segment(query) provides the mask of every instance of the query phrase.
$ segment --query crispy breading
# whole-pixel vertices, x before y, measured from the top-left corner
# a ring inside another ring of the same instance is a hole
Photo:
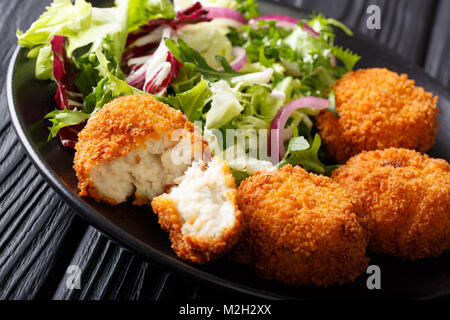
[[[369,249],[377,253],[390,254],[404,259],[411,260],[428,257],[436,257],[446,250],[450,249],[450,166],[445,160],[432,158],[412,150],[391,148],[381,151],[363,152],[353,157],[343,166],[333,172],[332,178],[362,200],[364,213],[369,217]]]
[[[291,285],[307,285],[326,286],[331,284],[352,281],[362,273],[367,266],[368,260],[365,255],[366,247],[365,219],[360,214],[359,201],[328,177],[308,173],[299,166],[294,167],[288,165],[277,171],[261,171],[243,181],[238,189],[238,205],[244,215],[246,227],[234,253],[234,258],[239,262],[254,265],[258,274],[267,279],[275,279]]]
[[[333,85],[336,99],[336,107],[339,117],[337,118],[330,112],[326,110],[322,111],[317,117],[317,126],[327,151],[328,155],[340,163],[344,163],[352,156],[360,152],[395,147],[414,149],[425,153],[434,143],[438,123],[436,121],[438,113],[437,102],[438,98],[427,92],[421,87],[415,86],[414,80],[409,80],[406,74],[399,75],[384,68],[373,68],[353,71],[345,75]]]
[[[92,168],[100,166],[104,163],[112,161],[125,156],[135,149],[143,147],[149,139],[156,141],[164,134],[169,142],[171,135],[176,129],[182,129],[191,134],[192,145],[195,146],[194,139],[200,139],[202,148],[206,148],[206,143],[195,129],[193,124],[186,119],[181,112],[147,95],[142,94],[120,97],[111,101],[90,118],[85,127],[78,135],[78,141],[75,147],[74,168],[79,181],[80,196],[90,196],[99,201],[104,201],[111,204],[117,204],[115,200],[99,194],[90,176]],[[141,204],[145,202],[136,195],[135,204]]]
[[[221,236],[201,236],[197,234],[184,234],[182,228],[184,224],[193,224],[196,219],[190,219],[193,221],[183,221],[182,216],[177,208],[177,204],[171,196],[171,193],[166,193],[153,199],[152,204],[153,212],[158,215],[158,220],[162,228],[166,231],[170,233],[170,239],[172,243],[172,248],[179,257],[185,260],[200,264],[208,262],[221,256],[230,250],[236,243],[240,237],[243,229],[243,215],[237,206],[236,195],[236,186],[235,181],[228,166],[225,161],[215,158],[215,161],[219,163],[222,167],[223,173],[223,183],[225,188],[229,189],[224,196],[223,201],[228,200],[232,205],[234,209],[234,223],[221,231]],[[215,220],[221,212],[213,212],[214,216]],[[187,196],[190,197],[189,190],[186,190]],[[204,163],[205,170],[209,164]],[[181,206],[180,210],[186,209]],[[192,201],[196,201],[194,197]]]

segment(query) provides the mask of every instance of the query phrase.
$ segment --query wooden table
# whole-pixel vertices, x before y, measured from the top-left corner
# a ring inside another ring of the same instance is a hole
[[[16,46],[15,32],[18,27],[24,30],[37,18],[49,1],[40,0],[0,1],[0,28],[2,36],[0,47],[0,77],[2,85],[0,105],[0,299],[199,299],[204,298],[211,299],[229,296],[229,292],[166,271],[161,267],[144,260],[111,241],[79,217],[49,186],[38,173],[27,157],[12,127],[8,112],[5,86],[7,65]],[[321,12],[344,22],[353,29],[362,32],[393,49],[405,58],[422,67],[445,86],[450,89],[450,31],[447,18],[450,14],[450,0],[439,0],[280,0],[285,5],[298,10]],[[67,290],[66,285],[67,276],[66,271],[69,265],[77,265],[82,269],[81,290]],[[377,4],[381,9],[381,30],[367,30],[367,6]]]

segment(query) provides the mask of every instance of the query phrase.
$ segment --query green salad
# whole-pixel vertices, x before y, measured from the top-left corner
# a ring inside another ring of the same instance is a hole
[[[26,32],[17,31],[19,45],[28,49],[28,57],[36,60],[35,75],[37,79],[56,82],[58,88],[55,97],[57,108],[45,116],[51,123],[49,139],[59,136],[64,146],[73,147],[85,122],[108,102],[120,96],[136,94],[148,94],[182,112],[202,133],[214,154],[225,158],[238,182],[257,170],[278,167],[288,164],[299,165],[312,172],[328,174],[336,167],[327,163],[322,151],[321,140],[314,127],[314,117],[325,108],[337,115],[334,106],[334,94],[331,88],[335,81],[352,69],[360,57],[348,50],[334,44],[336,27],[351,36],[351,31],[338,21],[316,13],[307,20],[278,15],[260,15],[257,3],[253,0],[174,0],[118,0],[113,8],[96,8],[84,0],[55,0]]]

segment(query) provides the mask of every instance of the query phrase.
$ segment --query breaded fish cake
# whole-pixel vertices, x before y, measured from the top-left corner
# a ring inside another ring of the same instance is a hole
[[[170,233],[173,249],[180,258],[197,263],[205,263],[226,253],[238,240],[241,234],[243,226],[242,215],[236,205],[236,188],[235,181],[225,161],[216,157],[210,162],[194,162],[182,177],[177,180],[177,184],[167,193],[153,199],[152,204],[153,211],[158,215],[158,219],[163,229]]]
[[[103,201],[113,205],[121,203],[134,196],[134,204],[150,204],[153,197],[163,193],[168,186],[172,185],[177,177],[181,176],[190,165],[197,151],[192,149],[197,146],[201,158],[203,150],[207,148],[206,143],[195,129],[193,124],[186,119],[181,112],[146,95],[134,95],[117,98],[110,102],[89,119],[84,129],[79,133],[74,162],[74,168],[79,181],[80,196],[91,196],[97,201]]]
[[[369,217],[369,249],[377,253],[388,254],[408,260],[438,256],[445,250],[450,249],[450,166],[445,160],[430,158],[412,150],[391,148],[382,151],[364,152],[351,158],[348,163],[333,172],[332,178],[362,200],[364,213]]]
[[[233,252],[235,259],[239,262],[254,265],[258,274],[267,279],[275,279],[294,286],[307,285],[326,286],[331,284],[352,281],[362,273],[367,266],[368,260],[365,255],[367,242],[363,217],[359,216],[359,202],[330,178],[308,173],[299,166],[294,167],[288,165],[277,171],[262,171],[245,180],[238,189],[238,205],[244,215],[246,227],[238,244]]]
[[[413,149],[423,152],[427,151],[434,143],[436,132],[438,110],[437,103],[438,98],[427,92],[421,87],[415,86],[414,80],[409,80],[406,74],[399,75],[386,69],[375,68],[357,70],[346,74],[333,85],[335,93],[338,118],[328,111],[322,111],[317,117],[317,126],[328,154],[338,162],[343,163],[352,156],[360,152],[395,147]]]

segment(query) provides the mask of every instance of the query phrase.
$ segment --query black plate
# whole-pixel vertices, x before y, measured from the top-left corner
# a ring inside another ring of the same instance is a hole
[[[371,263],[379,265],[382,272],[382,290],[369,291],[366,286],[367,275],[363,274],[354,283],[326,288],[292,288],[273,282],[261,280],[247,267],[235,264],[224,258],[204,266],[191,265],[178,259],[171,249],[167,234],[160,229],[155,216],[148,207],[134,207],[128,204],[115,207],[97,203],[89,198],[78,198],[77,193],[77,181],[72,167],[73,151],[62,147],[58,138],[46,143],[49,124],[41,118],[56,107],[53,98],[55,91],[55,85],[48,82],[34,80],[34,61],[26,59],[26,51],[17,49],[12,59],[7,80],[9,109],[13,123],[22,143],[33,162],[52,187],[88,221],[109,237],[152,261],[158,262],[172,270],[203,281],[256,296],[268,298],[288,298],[292,299],[322,297],[354,298],[375,297],[408,298],[431,298],[450,294],[450,253],[446,252],[437,259],[427,259],[415,262],[403,262],[389,257],[370,255]],[[386,67],[397,72],[406,73],[421,86],[439,96],[439,118],[440,126],[435,145],[429,153],[433,156],[450,160],[450,95],[445,89],[418,67],[404,61],[388,49],[360,35],[350,38],[338,33],[337,42],[363,56],[356,68],[373,67]],[[275,5],[263,4],[262,11],[266,13],[295,14],[295,11]]]

